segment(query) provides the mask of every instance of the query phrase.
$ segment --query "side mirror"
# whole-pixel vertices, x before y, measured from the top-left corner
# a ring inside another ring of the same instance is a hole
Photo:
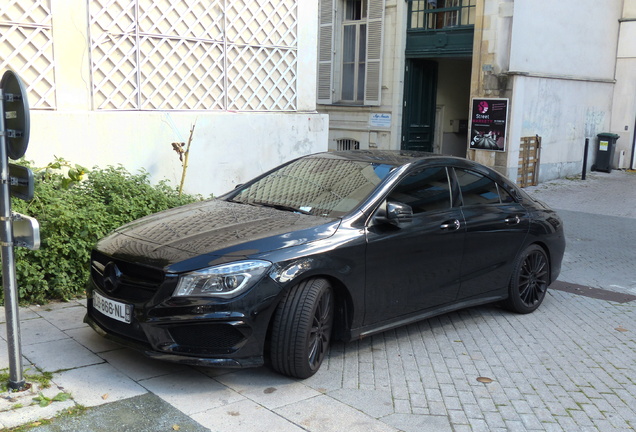
[[[376,215],[375,220],[380,223],[388,223],[400,227],[411,222],[412,221],[413,213],[411,206],[400,202],[392,201],[387,201],[386,204],[379,209]]]

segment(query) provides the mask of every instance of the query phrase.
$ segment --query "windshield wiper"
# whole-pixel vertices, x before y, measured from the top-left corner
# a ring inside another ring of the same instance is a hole
[[[311,215],[312,214],[308,211],[298,208],[291,206],[275,204],[263,204],[266,206],[285,211],[289,211],[303,214],[307,215]]]
[[[234,202],[260,207],[265,207],[274,208],[278,210],[287,211],[308,215],[312,215],[309,211],[298,208],[291,206],[279,204],[270,203],[262,202],[253,202],[231,201]]]

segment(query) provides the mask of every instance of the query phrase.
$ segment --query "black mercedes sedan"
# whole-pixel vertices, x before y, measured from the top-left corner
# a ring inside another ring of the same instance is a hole
[[[127,224],[98,242],[92,254],[86,322],[102,335],[135,348],[152,357],[194,365],[233,367],[260,366],[268,360],[274,369],[285,375],[301,378],[312,376],[319,368],[332,340],[353,340],[461,308],[496,302],[516,313],[531,313],[542,303],[548,287],[559,275],[565,244],[562,219],[552,210],[534,199],[493,170],[461,158],[400,151],[353,151],[321,153],[302,157],[282,165],[220,197],[161,212]]]

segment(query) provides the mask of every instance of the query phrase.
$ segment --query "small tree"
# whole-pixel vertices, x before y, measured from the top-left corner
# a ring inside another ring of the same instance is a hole
[[[194,122],[190,130],[189,138],[187,144],[182,142],[173,142],[172,145],[173,148],[178,155],[182,166],[182,174],[178,192],[180,196],[182,193],[185,181],[186,173],[188,166],[188,161],[191,143],[192,143],[193,134],[196,123],[196,121]]]

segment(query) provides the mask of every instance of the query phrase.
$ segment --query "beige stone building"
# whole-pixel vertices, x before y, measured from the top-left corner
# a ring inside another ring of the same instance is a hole
[[[492,166],[513,179],[533,168],[532,158],[539,158],[537,178],[544,180],[581,173],[586,137],[590,140],[588,168],[596,162],[599,133],[611,133],[613,137],[600,151],[614,150],[611,160],[612,168],[634,167],[634,131],[636,116],[636,0],[560,0],[319,0],[318,111],[329,114],[329,149],[360,148],[417,149],[468,157]],[[529,159],[521,143],[528,142],[531,147],[538,136],[541,150]],[[495,120],[494,109],[503,115],[503,121]]]

